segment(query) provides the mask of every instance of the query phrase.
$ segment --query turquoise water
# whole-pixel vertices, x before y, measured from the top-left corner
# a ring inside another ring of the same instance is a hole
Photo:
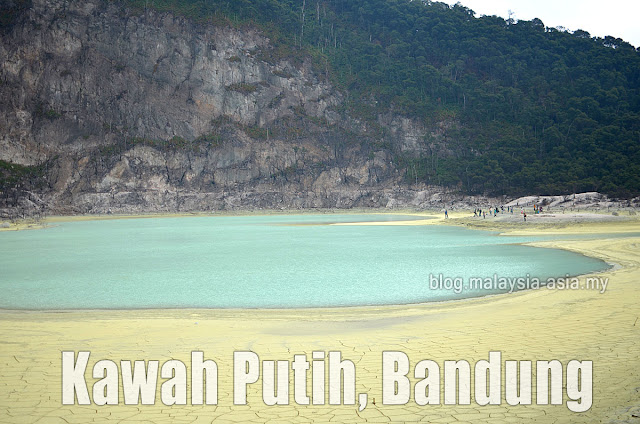
[[[605,262],[566,251],[536,248],[512,244],[536,239],[531,237],[499,237],[492,233],[445,226],[335,226],[315,224],[372,220],[415,219],[403,216],[349,215],[290,215],[284,216],[198,217],[129,219],[61,223],[54,227],[34,231],[0,232],[0,308],[20,309],[151,308],[220,308],[239,307],[258,308],[401,304],[452,299],[497,293],[501,290],[464,290],[460,292],[430,289],[430,276],[459,277],[465,281],[470,277],[538,277],[573,275],[607,269]]]

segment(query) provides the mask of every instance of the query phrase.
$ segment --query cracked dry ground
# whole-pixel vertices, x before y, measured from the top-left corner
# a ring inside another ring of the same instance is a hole
[[[595,291],[539,290],[472,300],[427,305],[297,310],[180,310],[44,312],[0,311],[0,423],[88,423],[93,422],[170,423],[249,422],[264,423],[335,422],[482,422],[503,423],[542,422],[547,423],[640,422],[640,387],[640,295],[640,237],[601,240],[544,242],[537,245],[560,246],[620,264],[621,268],[600,275],[609,278],[609,286],[603,295]],[[593,360],[593,406],[585,413],[573,413],[567,407],[565,390],[562,405],[535,405],[535,386],[533,393],[534,406],[509,406],[502,397],[501,405],[479,406],[472,400],[471,405],[417,405],[412,398],[407,405],[381,405],[382,351],[399,350],[410,356],[412,368],[421,359],[442,361],[464,359],[471,363],[488,358],[488,351],[501,351],[503,360],[560,360],[565,366],[570,359]],[[164,406],[157,391],[155,405],[122,405],[122,388],[119,395],[120,406],[68,406],[61,403],[61,351],[91,351],[86,377],[91,394],[93,364],[100,359],[121,360],[183,360],[189,370],[191,351],[200,350],[218,365],[218,406]],[[342,358],[352,360],[356,367],[356,393],[368,393],[369,405],[360,413],[355,405],[300,406],[294,402],[292,375],[289,406],[267,406],[261,401],[262,380],[248,387],[248,405],[233,406],[233,351],[255,351],[262,360],[293,360],[293,355],[305,353],[311,362],[311,351],[342,351]]]

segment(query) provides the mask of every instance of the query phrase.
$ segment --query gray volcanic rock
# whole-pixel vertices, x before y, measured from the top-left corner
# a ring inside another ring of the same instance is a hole
[[[381,116],[372,124],[347,115],[340,107],[344,96],[329,83],[321,72],[315,71],[310,61],[273,60],[271,41],[257,30],[196,24],[184,18],[149,10],[142,13],[123,9],[115,2],[103,0],[33,0],[31,8],[22,12],[12,26],[0,35],[0,160],[23,165],[42,165],[45,185],[1,195],[0,208],[25,210],[30,197],[38,197],[33,207],[59,213],[200,210],[237,208],[422,207],[446,204],[448,196],[436,187],[411,186],[392,160],[394,152],[409,155],[446,151],[447,132],[456,122],[438,122],[432,129],[405,117],[391,114]]]

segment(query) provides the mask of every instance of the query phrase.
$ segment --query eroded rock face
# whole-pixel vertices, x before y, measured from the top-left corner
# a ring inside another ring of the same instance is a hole
[[[186,19],[152,11],[137,13],[121,9],[116,2],[97,0],[37,0],[3,33],[0,48],[0,160],[26,165],[46,163],[47,186],[38,191],[39,205],[54,212],[157,211],[260,207],[271,208],[379,206],[420,204],[419,192],[408,188],[402,173],[392,162],[392,151],[420,154],[442,148],[444,130],[455,123],[441,123],[432,128],[400,116],[381,116],[376,124],[387,129],[386,148],[375,147],[382,136],[368,125],[337,111],[344,97],[323,77],[315,73],[310,63],[270,60],[270,41],[256,30],[239,30],[227,26],[197,25]],[[5,199],[5,209],[13,204]]]

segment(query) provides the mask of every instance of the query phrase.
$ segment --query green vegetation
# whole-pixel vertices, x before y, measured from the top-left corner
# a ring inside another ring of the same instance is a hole
[[[102,153],[108,156],[115,152],[122,153],[127,146],[132,147],[136,145],[146,145],[157,149],[161,151],[174,150],[183,150],[198,151],[203,148],[208,149],[218,147],[222,141],[221,135],[217,133],[209,133],[201,136],[191,141],[179,136],[175,136],[167,140],[156,139],[137,137],[133,137],[123,142],[116,145],[109,145],[103,147]]]
[[[269,129],[256,126],[251,125],[253,126],[244,126],[243,128],[244,132],[252,138],[257,139],[267,139],[269,136]]]
[[[348,94],[347,111],[372,122],[378,114],[389,110],[422,120],[428,124],[443,121],[451,123],[446,133],[446,146],[413,159],[397,155],[397,162],[405,168],[408,181],[422,181],[459,187],[461,191],[515,194],[536,192],[546,194],[591,190],[624,197],[640,194],[640,53],[631,45],[615,37],[595,38],[583,31],[571,33],[547,27],[539,20],[512,22],[496,17],[476,18],[469,8],[428,1],[393,0],[308,0],[303,3],[291,0],[148,0],[125,0],[135,8],[151,7],[184,15],[196,21],[258,26],[271,38],[273,48],[261,53],[273,63],[282,58],[311,57],[317,69]]]
[[[43,117],[52,120],[59,118],[63,115],[54,109],[45,107],[45,105],[41,103],[37,103],[34,112],[34,116],[39,117]]]
[[[3,191],[9,188],[16,188],[20,189],[27,188],[34,188],[39,187],[44,183],[44,179],[43,179],[45,164],[38,166],[26,166],[0,160],[0,191]]]
[[[217,133],[212,133],[210,134],[206,134],[201,136],[194,140],[194,144],[199,146],[203,146],[207,148],[212,148],[220,146],[222,142],[222,136]]]

